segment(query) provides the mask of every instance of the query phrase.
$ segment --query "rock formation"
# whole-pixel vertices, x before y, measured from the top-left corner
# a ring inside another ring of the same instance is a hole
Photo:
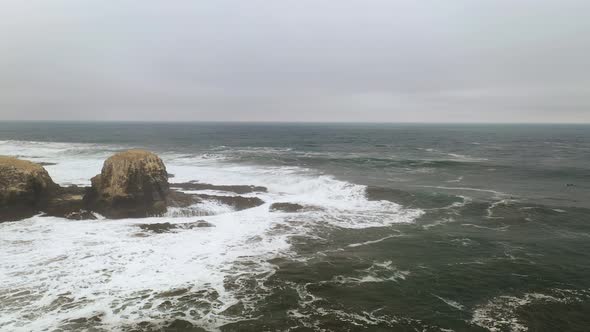
[[[25,216],[33,214],[46,206],[52,194],[56,191],[58,187],[52,180],[47,172],[42,166],[29,161],[22,160],[11,157],[0,156],[0,215],[7,217],[11,215]]]
[[[105,160],[101,173],[91,179],[92,186],[87,191],[84,200],[91,209],[111,218],[142,217],[161,214],[166,212],[166,198],[169,192],[168,175],[165,165],[158,156],[150,152],[142,150],[130,150],[116,154]]]
[[[280,202],[276,202],[278,203],[274,203],[269,207],[269,211],[274,212],[298,212],[304,209],[304,206],[301,205],[296,203]]]
[[[39,164],[10,157],[0,157],[0,222],[18,220],[40,213],[45,215],[76,220],[99,219],[98,213],[110,219],[123,218],[137,218],[162,215],[167,211],[167,207],[173,208],[172,214],[179,211],[188,215],[207,215],[211,213],[194,206],[204,202],[211,201],[228,206],[235,210],[247,209],[262,205],[264,201],[257,197],[234,195],[238,194],[249,194],[268,191],[265,187],[240,185],[217,185],[194,182],[175,184],[172,190],[168,182],[170,175],[161,159],[153,153],[142,150],[130,150],[116,154],[105,160],[101,173],[91,179],[91,187],[80,187],[76,186],[62,187],[54,183],[45,169]],[[281,203],[272,205],[270,209],[291,212],[304,208],[296,204]],[[209,190],[226,192],[232,194],[186,193],[177,189],[194,191]]]

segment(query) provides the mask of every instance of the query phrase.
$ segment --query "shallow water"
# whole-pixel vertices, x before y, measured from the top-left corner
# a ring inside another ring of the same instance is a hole
[[[164,159],[173,182],[197,181],[219,185],[255,185],[268,187],[268,192],[243,194],[261,198],[266,204],[242,212],[212,201],[184,210],[171,210],[165,218],[77,221],[41,216],[0,224],[0,331],[31,331],[48,330],[147,331],[171,327],[189,331],[188,323],[209,331],[556,331],[587,331],[590,321],[586,314],[590,308],[590,126],[460,125],[197,124],[0,122],[0,153],[34,161],[56,163],[45,167],[57,183],[88,185],[90,178],[99,172],[104,159],[116,151],[134,147],[151,149]],[[177,227],[168,232],[154,233],[139,226],[148,223],[188,224],[204,219],[214,227]],[[269,212],[269,205],[278,202],[298,203],[309,208],[296,213]]]

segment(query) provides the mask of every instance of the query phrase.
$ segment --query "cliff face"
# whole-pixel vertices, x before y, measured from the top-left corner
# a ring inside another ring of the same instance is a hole
[[[113,155],[105,161],[101,173],[90,180],[92,184],[84,198],[86,202],[92,209],[109,217],[115,218],[132,217],[142,217],[161,214],[166,212],[166,199],[169,190],[168,175],[165,165],[158,156],[150,152],[142,150],[130,150]]]

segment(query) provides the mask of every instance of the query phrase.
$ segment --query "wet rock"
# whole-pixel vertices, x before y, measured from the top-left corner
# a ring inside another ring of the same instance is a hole
[[[91,211],[85,210],[81,210],[77,211],[71,212],[65,215],[65,218],[73,220],[96,220],[97,218]]]
[[[172,224],[168,222],[165,223],[144,224],[137,225],[142,229],[142,230],[157,233],[162,233],[169,232],[174,229],[176,229],[179,227],[175,224]]]
[[[238,194],[243,194],[257,192],[267,192],[267,187],[248,185],[217,185],[202,183],[192,181],[185,183],[177,183],[171,184],[172,187],[183,190],[213,190],[231,192]]]
[[[170,232],[174,230],[187,229],[201,228],[210,227],[214,227],[216,226],[204,220],[199,220],[195,222],[185,223],[172,224],[168,222],[164,223],[141,224],[137,225],[143,230],[155,233],[165,233]]]
[[[54,194],[58,187],[53,181],[45,169],[40,165],[29,161],[21,160],[16,158],[0,156],[0,219],[13,216],[21,216],[31,215],[45,207],[53,194]]]
[[[38,162],[39,165],[44,166],[50,166],[57,165],[57,163],[49,162]]]
[[[101,173],[91,179],[92,186],[87,192],[84,199],[92,209],[110,218],[143,217],[162,214],[166,212],[166,198],[169,191],[168,176],[165,165],[157,155],[144,150],[129,150],[114,155],[107,159],[104,163]]]
[[[58,187],[54,194],[47,205],[43,210],[47,215],[52,216],[78,220],[89,219],[96,219],[96,217],[88,211],[86,212],[82,212],[87,210],[86,206],[83,200],[83,196],[86,190],[85,187],[70,186],[68,187]]]
[[[193,194],[189,194],[177,191],[172,190],[168,193],[167,200],[167,205],[170,207],[187,207],[198,203],[202,201],[197,195]]]
[[[233,196],[220,196],[216,195],[196,194],[197,197],[203,200],[209,200],[216,201],[223,204],[230,206],[239,211],[255,207],[264,204],[264,201],[257,197]]]
[[[216,226],[208,222],[203,220],[196,221],[198,222],[193,223],[191,228],[194,227],[198,228],[207,227],[214,227]]]
[[[274,212],[288,212],[292,213],[294,212],[298,212],[304,209],[304,206],[294,203],[281,202],[277,203],[273,203],[269,208],[269,211]]]

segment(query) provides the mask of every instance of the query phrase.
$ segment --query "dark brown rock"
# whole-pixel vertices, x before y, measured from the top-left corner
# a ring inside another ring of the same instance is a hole
[[[238,194],[243,194],[257,192],[267,192],[267,187],[248,185],[217,185],[202,183],[192,181],[185,183],[174,183],[170,186],[177,189],[186,190],[216,190],[221,191],[232,192]]]
[[[264,204],[264,201],[257,197],[233,196],[210,195],[204,194],[196,194],[195,196],[203,200],[211,200],[216,201],[223,204],[228,205],[239,211],[242,210],[252,208]]]
[[[90,211],[82,209],[78,211],[74,211],[69,213],[64,216],[66,219],[77,220],[95,220],[98,218]]]
[[[300,211],[304,209],[304,206],[300,205],[301,204],[283,202],[279,202],[277,203],[273,203],[268,209],[272,212],[291,212],[291,213]]]
[[[155,233],[166,233],[171,232],[177,230],[198,228],[215,227],[214,225],[204,220],[199,220],[195,222],[185,223],[179,223],[173,224],[168,222],[162,223],[143,224],[139,224],[138,227],[144,231],[147,231]]]
[[[187,207],[197,203],[201,202],[201,200],[197,195],[193,194],[189,194],[177,191],[171,190],[167,196],[167,205],[170,207]]]
[[[64,218],[81,220],[84,219],[96,219],[93,214],[91,218],[87,213],[82,213],[86,208],[83,198],[86,188],[74,186],[67,187],[58,187],[49,201],[47,205],[43,210],[47,215]]]

